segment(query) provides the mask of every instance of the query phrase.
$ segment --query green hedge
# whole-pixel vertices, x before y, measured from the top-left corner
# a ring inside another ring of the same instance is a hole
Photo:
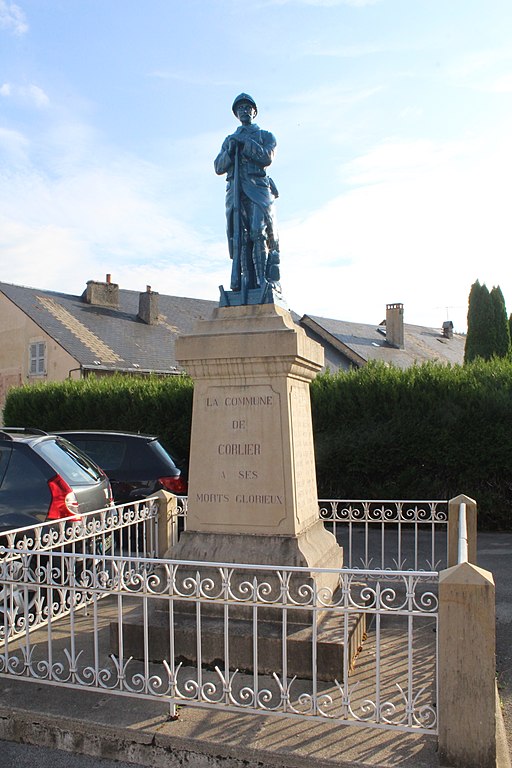
[[[311,391],[319,497],[363,499],[445,499],[463,492],[476,499],[479,505],[480,528],[512,529],[512,363],[504,359],[450,367],[430,363],[403,370],[373,363],[357,371],[320,375],[312,384]],[[4,412],[5,424],[38,427],[49,431],[59,429],[122,429],[156,434],[180,457],[187,457],[189,449],[193,383],[187,376],[143,378],[115,376],[24,387],[9,391]]]
[[[403,370],[380,364],[371,364],[360,370],[332,375],[321,375],[312,383],[312,401],[319,495],[332,498],[441,499],[464,493],[478,500],[480,527],[499,529],[512,529],[512,363],[503,359],[489,362],[477,361],[469,365],[449,367],[436,364],[427,364]]]
[[[29,385],[9,390],[4,411],[5,425],[35,427],[48,431],[71,429],[101,429],[124,430],[158,435],[163,443],[179,458],[187,458],[189,452],[193,386],[192,380],[188,376],[158,377],[136,377],[117,375],[106,377],[91,377],[81,380]]]

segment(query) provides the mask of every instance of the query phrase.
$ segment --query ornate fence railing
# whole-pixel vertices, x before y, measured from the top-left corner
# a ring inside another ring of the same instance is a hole
[[[437,570],[446,567],[448,554],[448,500],[424,501],[319,499],[319,517],[344,548],[344,566],[350,568],[373,568],[401,570]],[[177,514],[178,525],[174,529],[174,544],[178,540],[179,532],[187,527],[188,498],[180,498]]]
[[[319,500],[319,515],[344,548],[344,568],[339,571],[157,559],[159,543],[159,500],[149,500],[102,510],[75,521],[62,521],[4,533],[0,539],[0,676],[22,677],[45,683],[168,701],[172,708],[181,703],[204,707],[305,718],[317,717],[342,723],[436,733],[437,672],[438,568],[446,564],[448,501],[367,501]],[[188,499],[180,499],[167,530],[169,546],[187,526]],[[335,573],[336,589],[320,587],[324,573]]]
[[[40,599],[50,607],[55,592],[65,597],[66,612],[49,610],[45,628],[31,628],[32,607],[27,602],[17,615],[19,632],[14,636],[5,631],[0,652],[0,676],[29,679],[51,685],[167,701],[172,706],[180,704],[242,712],[325,720],[338,723],[437,733],[437,573],[424,571],[338,570],[211,563],[111,556],[100,553],[86,560],[63,547],[53,552],[51,566],[36,576]],[[0,586],[6,596],[16,587],[28,585],[5,561],[0,569]],[[326,574],[335,574],[333,587],[319,586]],[[20,557],[34,556],[34,549],[17,549]]]
[[[158,505],[154,497],[142,501],[108,508],[84,515],[77,520],[67,519],[4,532],[0,535],[0,641],[15,638],[68,614],[70,610],[69,574],[64,573],[63,563],[73,570],[74,582],[80,582],[92,570],[101,570],[102,556],[126,553],[134,556],[134,564],[143,555],[155,556],[158,537]],[[86,590],[79,593],[85,605],[88,599]],[[69,559],[62,561],[62,554],[67,554]]]
[[[319,504],[319,516],[334,534],[344,549],[344,564],[350,568],[375,568],[403,570],[438,570],[447,566],[448,548],[447,531],[449,502],[445,500],[426,501],[416,500],[409,501],[395,500],[354,500],[320,499]]]

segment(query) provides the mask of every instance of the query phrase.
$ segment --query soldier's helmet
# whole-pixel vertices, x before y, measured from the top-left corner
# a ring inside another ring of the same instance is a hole
[[[236,117],[236,110],[238,105],[242,102],[247,102],[252,105],[257,115],[257,106],[254,100],[251,96],[246,93],[240,93],[235,99],[232,106],[232,110]]]

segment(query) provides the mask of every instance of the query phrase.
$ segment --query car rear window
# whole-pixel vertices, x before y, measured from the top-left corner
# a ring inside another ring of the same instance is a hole
[[[169,454],[159,442],[155,440],[150,443],[151,448],[154,453],[163,461],[165,466],[172,467],[176,468],[176,464],[172,458]]]
[[[118,440],[100,439],[77,437],[72,437],[72,443],[93,459],[94,462],[108,473],[119,469],[124,466],[127,449],[127,444]]]
[[[44,440],[34,445],[34,451],[43,458],[71,485],[89,485],[93,481],[98,481],[102,479],[102,474],[96,465],[79,449],[64,440],[58,438],[54,440]]]
[[[47,480],[41,468],[41,464],[38,459],[19,447],[12,451],[12,456],[8,466],[8,471],[4,473],[2,486],[2,490],[10,490],[15,489],[18,493],[22,491],[26,493],[35,489],[41,488],[47,491]]]

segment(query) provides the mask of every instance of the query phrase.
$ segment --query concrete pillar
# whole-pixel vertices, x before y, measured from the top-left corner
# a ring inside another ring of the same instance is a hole
[[[448,506],[448,567],[452,567],[458,563],[459,512],[461,503],[466,503],[466,513],[468,544],[468,561],[476,564],[477,560],[477,502],[464,494],[461,494],[450,500]]]
[[[194,380],[194,393],[189,470],[189,489],[187,529],[168,556],[182,560],[321,568],[333,568],[333,573],[315,572],[314,579],[318,587],[337,588],[339,577],[335,570],[342,567],[342,548],[319,519],[309,385],[323,365],[323,349],[296,326],[289,312],[274,304],[217,308],[210,319],[197,322],[193,332],[176,340],[176,358]]]
[[[495,680],[495,587],[492,573],[466,562],[447,569],[440,574],[439,591],[439,693],[438,706],[439,728],[439,748],[441,764],[461,768],[496,768]]]
[[[161,490],[155,494],[158,500],[159,509],[158,516],[158,530],[157,557],[163,558],[169,548],[177,543],[178,537],[178,520],[177,497],[167,491]]]

